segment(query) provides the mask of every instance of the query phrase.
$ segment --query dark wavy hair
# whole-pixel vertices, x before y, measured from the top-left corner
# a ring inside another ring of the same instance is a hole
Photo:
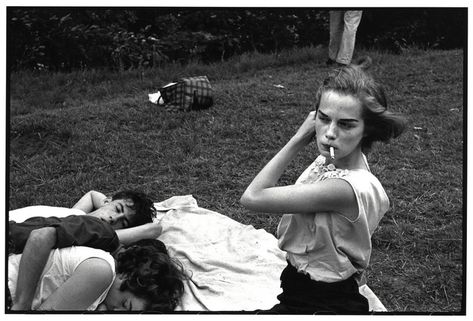
[[[126,191],[121,191],[112,196],[112,201],[119,199],[129,200],[133,201],[133,208],[136,212],[133,222],[131,222],[130,227],[142,225],[146,223],[152,222],[153,218],[156,217],[156,210],[154,206],[154,202],[144,193],[138,191],[128,190],[124,190]]]
[[[363,57],[355,63],[334,70],[323,82],[319,88],[316,95],[316,110],[318,110],[322,94],[328,91],[333,91],[345,95],[351,95],[357,98],[361,103],[363,109],[362,115],[365,125],[364,136],[361,143],[363,152],[368,152],[375,141],[387,142],[392,138],[398,137],[405,129],[407,121],[404,117],[396,113],[387,110],[387,101],[384,89],[367,71],[372,63],[371,57]]]
[[[123,291],[128,290],[138,297],[144,299],[147,303],[145,311],[168,312],[173,311],[179,303],[184,291],[184,286],[183,281],[187,278],[180,262],[176,259],[170,257],[165,246],[161,241],[154,239],[144,239],[124,247],[123,251],[117,254],[117,273],[122,274],[124,280],[120,288]]]

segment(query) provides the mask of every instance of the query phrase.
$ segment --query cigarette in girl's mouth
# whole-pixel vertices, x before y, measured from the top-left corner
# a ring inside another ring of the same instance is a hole
[[[330,150],[330,155],[331,159],[335,159],[334,150],[334,149],[331,145]]]

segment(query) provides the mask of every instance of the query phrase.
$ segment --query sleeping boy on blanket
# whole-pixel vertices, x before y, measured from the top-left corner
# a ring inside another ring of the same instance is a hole
[[[11,310],[30,310],[36,286],[49,256],[51,249],[73,246],[86,246],[104,250],[112,253],[118,250],[120,243],[127,245],[141,239],[158,237],[161,232],[161,227],[151,221],[156,214],[153,202],[148,196],[140,192],[132,191],[122,191],[109,198],[100,192],[90,191],[83,196],[71,209],[64,208],[63,214],[48,217],[34,216],[23,221],[15,218],[14,211],[12,211],[9,223],[9,253],[23,253],[19,267],[16,295]],[[71,213],[82,213],[88,215],[67,215]]]

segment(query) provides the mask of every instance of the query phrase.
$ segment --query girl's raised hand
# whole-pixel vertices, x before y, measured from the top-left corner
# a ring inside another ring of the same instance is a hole
[[[308,144],[314,139],[315,135],[316,134],[315,129],[316,111],[311,111],[296,133],[294,137],[303,141],[307,144]]]

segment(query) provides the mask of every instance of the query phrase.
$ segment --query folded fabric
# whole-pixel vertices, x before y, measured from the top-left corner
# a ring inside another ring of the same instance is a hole
[[[186,285],[186,292],[180,305],[176,310],[191,311],[249,311],[259,309],[268,309],[277,303],[276,295],[280,292],[279,283],[279,275],[285,264],[284,253],[278,249],[276,239],[270,234],[263,230],[256,230],[251,226],[242,224],[224,215],[199,207],[191,195],[176,197],[154,205],[160,210],[170,208],[168,212],[158,214],[158,219],[163,228],[163,234],[158,238],[166,244],[171,255],[176,256],[184,266],[190,278]]]
[[[185,311],[250,311],[268,309],[278,303],[277,295],[281,293],[280,284],[280,274],[286,266],[285,253],[279,249],[276,237],[262,229],[256,229],[250,225],[242,224],[224,215],[198,206],[196,200],[190,195],[172,197],[162,202],[154,203],[160,213],[156,219],[162,225],[163,231],[159,239],[167,245],[170,254],[178,258],[185,268],[190,278],[185,283],[185,294],[182,301],[176,310]],[[363,285],[360,289],[361,294],[367,297],[372,311],[387,311],[383,305],[367,285]]]
[[[161,94],[158,90],[158,92],[150,94],[148,94],[150,102],[155,104],[162,105],[164,104],[164,101],[161,96]]]

